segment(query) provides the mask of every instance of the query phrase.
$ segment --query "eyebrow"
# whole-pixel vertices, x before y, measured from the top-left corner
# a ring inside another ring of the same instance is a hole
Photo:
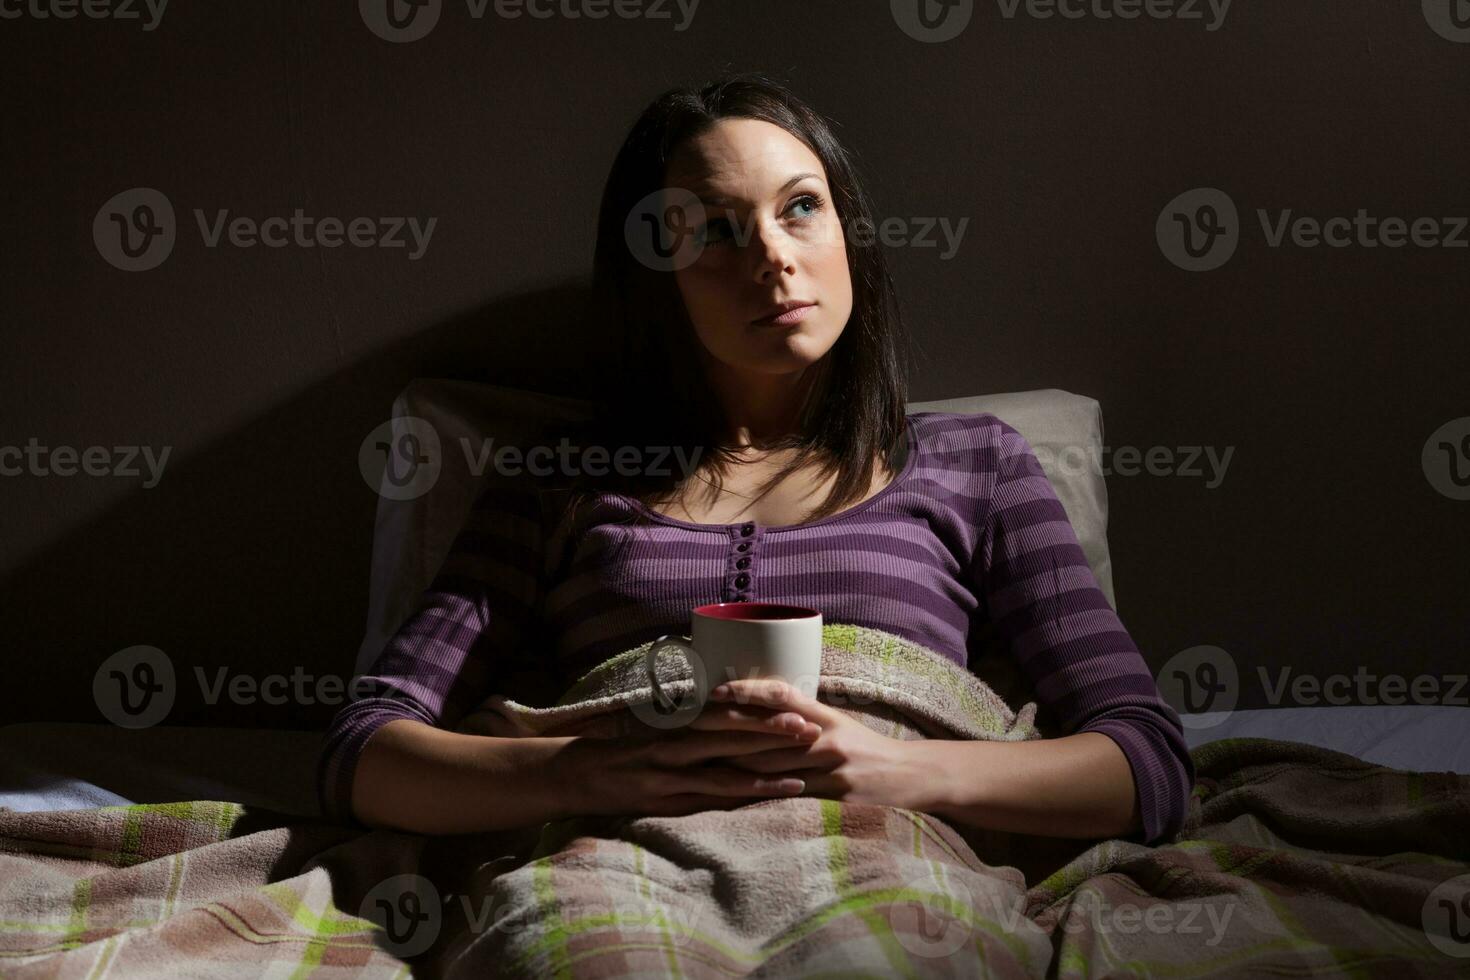
[[[778,196],[805,179],[814,178],[821,180],[821,175],[811,172],[803,172],[793,176],[775,192]],[[730,202],[725,196],[720,195],[706,196],[701,193],[698,197],[703,205],[724,206]]]

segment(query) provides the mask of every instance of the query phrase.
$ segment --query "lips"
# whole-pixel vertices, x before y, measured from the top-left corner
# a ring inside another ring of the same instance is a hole
[[[810,301],[790,301],[772,307],[765,315],[751,322],[757,325],[787,325],[801,321],[817,303]]]

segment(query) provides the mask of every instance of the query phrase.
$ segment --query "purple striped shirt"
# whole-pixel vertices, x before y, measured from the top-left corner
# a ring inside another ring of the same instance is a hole
[[[1177,716],[1163,700],[1139,651],[1096,582],[1063,508],[1025,437],[994,415],[921,412],[908,415],[910,447],[898,477],[873,497],[830,517],[799,525],[699,525],[664,517],[619,494],[602,493],[572,521],[557,490],[496,486],[483,491],[419,607],[389,642],[357,689],[369,692],[341,708],[328,733],[317,777],[323,809],[333,819],[348,820],[356,760],[373,732],[388,721],[405,717],[448,728],[490,694],[522,683],[553,699],[573,681],[609,657],[665,633],[687,633],[691,607],[721,601],[775,601],[817,608],[826,622],[876,627],[905,637],[972,669],[992,634],[1008,652],[1062,732],[1103,732],[1120,746],[1134,774],[1146,842],[1173,835],[1183,820],[1195,773]],[[652,523],[628,526],[639,513]]]

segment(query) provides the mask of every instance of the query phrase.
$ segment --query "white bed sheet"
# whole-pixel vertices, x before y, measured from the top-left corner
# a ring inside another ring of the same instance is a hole
[[[1379,765],[1406,770],[1470,774],[1470,708],[1448,706],[1380,705],[1372,706],[1327,706],[1242,710],[1185,716],[1185,738],[1191,748],[1220,738],[1251,737],[1301,742],[1340,751]]]

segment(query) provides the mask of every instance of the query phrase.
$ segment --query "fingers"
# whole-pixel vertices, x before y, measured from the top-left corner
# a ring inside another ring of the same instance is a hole
[[[690,792],[719,797],[747,797],[766,798],[798,795],[806,786],[802,779],[785,775],[769,776],[726,767],[710,767],[678,771],[667,774],[681,792]]]
[[[832,709],[814,698],[808,696],[796,687],[778,678],[743,678],[723,682],[710,691],[710,699],[715,702],[723,702],[796,712],[808,720],[820,724],[824,723],[831,717]]]
[[[739,730],[714,730],[710,731],[688,731],[685,735],[658,743],[654,749],[656,764],[669,767],[683,767],[694,766],[718,757],[740,756],[808,744],[816,740],[820,733],[809,731],[797,736],[772,732],[755,732]]]
[[[694,795],[728,798],[742,797],[767,798],[798,795],[805,787],[804,780],[785,774],[767,776],[721,765],[721,767],[693,767],[686,769],[650,770],[639,779],[639,796],[657,805],[671,797]]]
[[[813,731],[819,736],[822,727],[803,717],[799,712],[774,710],[762,707],[709,703],[689,727],[700,730],[736,730],[785,733],[795,735]]]

